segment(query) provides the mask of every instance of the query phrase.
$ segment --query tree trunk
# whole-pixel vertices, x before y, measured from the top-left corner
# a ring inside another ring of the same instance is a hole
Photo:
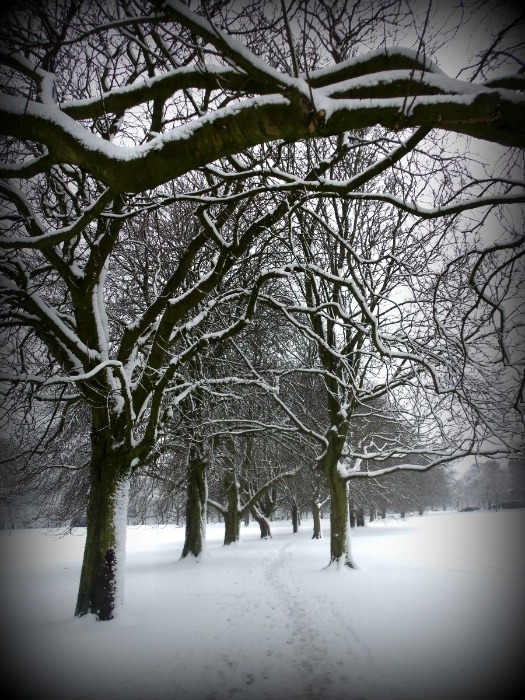
[[[185,539],[181,559],[190,555],[197,557],[203,552],[205,545],[205,537],[207,514],[207,499],[208,495],[207,482],[207,463],[202,454],[202,448],[197,445],[192,445],[189,452],[187,471],[188,482],[187,486]]]
[[[258,509],[267,520],[273,521],[274,517],[274,512],[277,504],[278,488],[274,483],[271,488],[267,490],[258,503]]]
[[[239,502],[238,485],[234,482],[227,488],[228,504],[228,508],[224,515],[225,528],[224,545],[228,545],[235,542],[239,541],[240,537],[240,525],[241,519],[239,513]]]
[[[330,565],[335,564],[351,568],[356,568],[352,558],[350,548],[349,510],[348,495],[348,485],[346,480],[342,479],[337,470],[328,467],[325,472],[329,484],[331,509],[330,512],[330,523],[331,527],[330,540]]]
[[[225,528],[224,545],[228,545],[235,542],[239,541],[240,537],[240,519],[236,513],[229,513],[224,516]]]
[[[294,503],[291,508],[292,523],[293,533],[297,533],[298,531],[298,523],[299,519],[298,512],[298,508],[296,504]]]
[[[92,430],[92,450],[90,466],[90,489],[87,510],[87,531],[75,616],[83,616],[89,613],[95,614],[100,621],[113,619],[116,605],[122,603],[125,554],[125,544],[127,520],[127,506],[129,487],[130,458],[112,451],[113,437],[106,428],[100,431]]]
[[[356,517],[356,523],[358,527],[364,527],[365,525],[365,516],[364,509],[360,508],[357,512]]]
[[[259,524],[261,536],[262,539],[270,538],[272,537],[271,532],[270,523],[266,517],[256,508],[252,508],[250,512],[255,521]]]
[[[313,532],[312,539],[321,539],[323,535],[322,536],[321,519],[321,510],[317,501],[313,500],[312,503],[313,525]]]

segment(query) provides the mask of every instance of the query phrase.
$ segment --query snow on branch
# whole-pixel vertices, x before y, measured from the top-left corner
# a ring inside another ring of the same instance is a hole
[[[346,91],[332,92],[330,87],[316,88],[305,81],[274,70],[232,38],[218,32],[180,3],[172,3],[172,9],[184,22],[195,26],[224,51],[224,56],[271,86],[271,94],[260,91],[253,96],[241,99],[242,91],[232,93],[236,99],[226,106],[196,117],[136,147],[120,146],[99,137],[83,126],[57,105],[4,94],[0,99],[1,132],[19,139],[35,141],[47,148],[49,156],[0,166],[0,174],[6,177],[28,177],[49,167],[49,160],[77,165],[119,192],[140,192],[161,185],[187,172],[261,144],[282,140],[289,141],[334,135],[378,125],[394,130],[416,127],[445,129],[474,136],[510,146],[525,146],[525,135],[520,125],[525,121],[525,97],[517,91],[458,81],[436,73],[425,75],[425,81],[413,80],[410,84],[412,94],[407,108],[406,86],[398,86],[399,76],[390,71],[375,75],[377,97],[348,97]],[[142,85],[141,90],[152,100],[156,100],[155,85]]]
[[[350,467],[339,464],[339,472],[342,478],[347,480],[358,479],[369,479],[396,473],[402,471],[425,472],[441,465],[448,464],[455,462],[470,456],[498,458],[497,457],[508,456],[508,451],[504,449],[488,448],[481,448],[472,450],[464,450],[458,449],[448,453],[442,453],[431,449],[414,453],[430,458],[425,464],[420,464],[412,462],[403,462],[397,465],[383,468],[372,469],[365,471],[360,470],[360,463],[358,463],[355,471]],[[356,456],[356,463],[358,459],[371,459],[374,455],[364,454],[360,458]],[[381,457],[387,460],[387,455],[375,455]]]
[[[178,20],[181,24],[213,45],[220,53],[222,57],[244,71],[247,75],[254,76],[264,84],[268,84],[274,92],[283,93],[294,91],[308,100],[309,96],[308,87],[304,79],[295,79],[274,69],[258,57],[243,44],[237,40],[221,31],[207,20],[193,12],[185,5],[177,0],[165,0],[164,6],[172,17]]]
[[[0,248],[11,249],[44,249],[72,239],[83,232],[87,225],[103,212],[104,208],[115,195],[108,187],[98,199],[85,209],[79,218],[72,224],[61,229],[27,237],[0,237]],[[7,187],[0,183],[0,190],[5,196],[10,198],[21,208],[23,194],[12,187]],[[26,209],[28,205],[24,201],[24,213],[30,220],[30,224],[35,228],[35,217]],[[42,230],[45,226],[40,222],[37,229]]]
[[[321,183],[305,185],[305,189],[320,190],[324,196],[329,193],[354,200],[384,202],[392,205],[400,210],[426,220],[453,216],[471,210],[486,207],[509,204],[525,204],[525,193],[486,195],[455,203],[432,208],[425,208],[413,202],[408,202],[402,198],[380,192],[357,192],[353,190],[353,185],[342,182],[330,181],[325,180]],[[520,185],[524,188],[525,184]]]

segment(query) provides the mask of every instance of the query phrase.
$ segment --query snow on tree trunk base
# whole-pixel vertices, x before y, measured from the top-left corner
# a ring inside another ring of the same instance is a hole
[[[99,455],[92,457],[92,474],[87,514],[87,532],[75,616],[82,616],[93,613],[101,621],[106,621],[114,618],[118,608],[123,605],[125,550],[128,500],[129,496],[129,479],[122,476],[115,464],[116,460],[95,461]]]
[[[254,507],[251,511],[251,514],[254,520],[258,523],[260,530],[260,535],[261,539],[267,539],[272,538],[271,531],[270,523],[267,518]]]
[[[313,530],[312,539],[322,539],[323,536],[321,524],[321,518],[320,516],[321,512],[319,504],[315,501],[312,502],[313,526]]]
[[[349,518],[348,485],[347,481],[342,479],[336,474],[332,472],[329,479],[331,511],[330,512],[330,523],[331,527],[330,538],[330,557],[329,568],[346,568],[353,569],[357,568],[353,561],[350,544],[350,525]]]
[[[329,563],[324,567],[324,570],[337,571],[346,571],[355,570],[358,568],[357,565],[345,556],[338,559],[331,559]]]

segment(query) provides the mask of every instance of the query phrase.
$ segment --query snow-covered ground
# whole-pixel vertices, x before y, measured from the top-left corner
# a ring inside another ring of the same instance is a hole
[[[507,688],[521,679],[521,692],[524,687],[525,510],[496,512],[440,513],[375,523],[353,531],[353,550],[360,570],[339,572],[322,568],[328,561],[328,539],[311,540],[311,522],[304,522],[295,536],[288,522],[273,522],[273,540],[260,540],[256,524],[242,529],[240,544],[222,548],[222,525],[208,526],[208,555],[201,561],[179,561],[183,531],[174,527],[129,527],[125,607],[118,618],[108,623],[72,618],[85,532],[81,529],[58,539],[35,529],[0,533],[2,683],[19,689],[9,697],[62,700],[93,698],[100,700],[170,699],[307,700],[444,700],[525,697],[506,694]]]

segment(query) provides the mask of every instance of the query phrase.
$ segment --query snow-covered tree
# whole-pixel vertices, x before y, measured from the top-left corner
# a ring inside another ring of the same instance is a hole
[[[206,349],[227,341],[246,326],[268,281],[304,271],[319,286],[334,273],[290,258],[286,226],[294,209],[311,220],[316,214],[309,201],[326,195],[385,201],[409,216],[431,218],[524,202],[524,188],[507,161],[492,159],[485,174],[461,141],[468,178],[456,178],[455,161],[439,160],[439,170],[450,184],[429,205],[424,189],[399,186],[390,192],[378,178],[398,164],[395,176],[412,178],[410,152],[415,148],[434,150],[436,137],[464,134],[507,148],[525,145],[522,61],[513,31],[520,25],[492,7],[491,37],[463,61],[468,70],[455,78],[437,64],[443,39],[465,51],[454,16],[438,27],[430,14],[419,18],[402,0],[348,8],[347,3],[205,3],[133,0],[41,3],[21,0],[4,9],[0,29],[2,166],[1,315],[11,353],[2,352],[5,382],[30,385],[33,396],[58,402],[59,410],[80,401],[90,412],[88,531],[76,615],[94,613],[102,620],[111,618],[120,593],[129,477],[152,457],[171,410],[204,385],[193,381],[187,367]],[[446,320],[447,294],[463,261],[478,302],[466,300],[465,319],[478,321],[478,306],[490,305],[508,366],[514,362],[507,331],[516,313],[493,290],[501,282],[513,289],[509,271],[522,248],[523,232],[505,207],[499,214],[497,241],[478,241],[451,258],[436,288],[436,323],[442,330],[442,347],[456,348]],[[160,239],[154,269],[138,249],[129,276],[123,276],[123,250],[138,244],[132,222],[149,218],[148,233],[172,229],[173,240]],[[352,176],[334,181],[329,169],[349,156],[364,137],[377,145],[371,160]],[[301,165],[302,149],[288,146],[298,142],[326,142],[321,158]],[[375,335],[374,340],[388,358],[401,340],[407,354],[411,340]],[[374,310],[364,305],[360,310],[368,329],[374,329]],[[252,273],[241,287],[234,280],[241,269]],[[463,15],[479,18],[480,8],[474,2]],[[282,264],[277,265],[275,251],[283,243]],[[464,337],[473,331],[466,322]]]

